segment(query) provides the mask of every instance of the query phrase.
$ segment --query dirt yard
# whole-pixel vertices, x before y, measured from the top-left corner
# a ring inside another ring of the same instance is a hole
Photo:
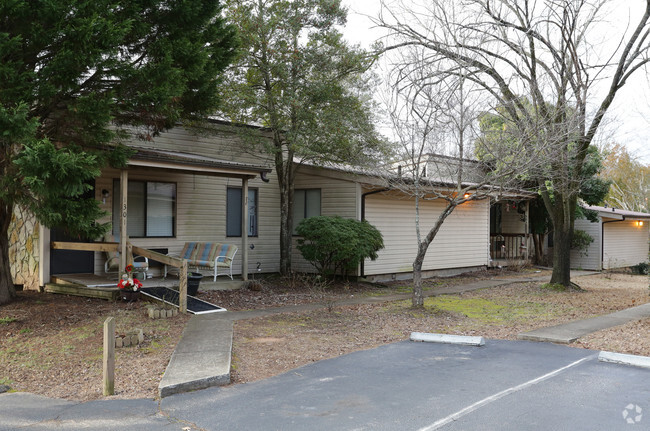
[[[288,280],[273,278],[263,281],[260,290],[243,289],[235,291],[201,292],[198,296],[234,311],[313,302],[321,303],[324,309],[302,313],[285,313],[266,318],[236,322],[232,374],[234,383],[248,382],[264,378],[319,360],[406,339],[411,331],[480,335],[490,338],[514,339],[521,331],[611,312],[650,301],[647,277],[623,274],[581,276],[577,281],[585,291],[558,292],[542,288],[539,282],[520,283],[456,295],[445,295],[429,298],[423,311],[412,311],[409,300],[370,305],[342,306],[336,304],[345,298],[384,295],[408,292],[408,283],[398,283],[383,287],[350,283],[329,287],[315,284],[307,278]],[[144,303],[129,304],[59,295],[20,292],[18,300],[0,308],[0,385],[52,397],[80,400],[101,399],[102,349],[102,325],[107,316],[116,316],[118,333],[134,328],[144,329],[145,341],[139,346],[116,349],[116,395],[109,398],[156,398],[158,383],[189,316],[179,316],[163,320],[153,320],[146,317]],[[650,356],[650,320],[630,324],[593,334],[576,343],[576,347],[609,350]],[[431,292],[449,285],[474,281],[478,278],[508,278],[522,274],[485,272],[469,276],[427,280],[427,289]]]

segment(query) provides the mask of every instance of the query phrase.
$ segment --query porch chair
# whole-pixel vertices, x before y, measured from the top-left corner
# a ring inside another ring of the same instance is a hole
[[[106,261],[104,265],[105,273],[118,272],[120,268],[119,267],[120,262],[119,251],[113,252],[106,252]],[[141,256],[134,256],[132,255],[130,260],[134,267],[134,273],[143,273],[145,280],[148,276],[147,272],[149,269],[148,258]],[[113,234],[106,234],[104,237],[104,242],[120,242]],[[127,264],[129,261],[128,256],[127,258]]]
[[[192,260],[192,256],[195,250],[197,242],[186,242],[180,254],[172,253],[168,253],[167,256],[174,257],[182,259],[187,259],[188,261]],[[168,265],[164,264],[164,271],[163,276],[165,279],[170,271],[168,269]]]
[[[232,269],[232,265],[235,256],[238,250],[237,246],[231,244],[217,243],[197,243],[191,264],[197,266],[197,270],[200,267],[205,267],[214,271],[213,279],[216,283],[216,279],[219,274],[217,269],[229,269],[227,275],[233,280]]]
[[[236,245],[212,242],[186,242],[183,249],[179,255],[169,255],[183,259],[187,259],[189,267],[196,267],[197,271],[201,268],[205,268],[213,271],[213,280],[214,282],[219,274],[219,268],[224,269],[228,269],[228,276],[233,280],[232,269],[232,264],[238,249]],[[167,276],[168,270],[165,264],[164,276]]]

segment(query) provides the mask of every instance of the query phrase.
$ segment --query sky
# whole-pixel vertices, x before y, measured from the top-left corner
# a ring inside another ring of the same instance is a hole
[[[642,71],[638,72],[634,80],[629,81],[618,93],[606,116],[607,126],[607,141],[611,141],[625,145],[630,152],[646,165],[650,164],[650,80]],[[343,32],[348,42],[357,43],[367,48],[377,39],[382,36],[382,31],[374,27],[369,16],[377,17],[379,10],[380,0],[342,0],[344,6],[348,8],[348,22]],[[626,23],[630,11],[622,7],[617,7],[612,18],[614,22]],[[631,14],[632,18],[637,13],[643,13],[643,2],[639,0],[626,0],[625,4],[629,5],[635,9]],[[406,3],[410,0],[402,0]]]

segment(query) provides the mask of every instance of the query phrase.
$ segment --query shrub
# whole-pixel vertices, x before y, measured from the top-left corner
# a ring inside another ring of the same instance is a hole
[[[642,262],[640,263],[635,265],[631,267],[632,273],[634,274],[643,275],[647,275],[649,274],[650,264],[646,262]]]
[[[586,232],[582,230],[575,229],[573,233],[571,244],[571,248],[574,249],[579,250],[581,255],[586,255],[586,252],[590,244],[594,242],[594,238]]]
[[[341,273],[346,275],[355,269],[366,258],[374,260],[378,257],[377,252],[384,247],[381,232],[366,221],[359,221],[340,217],[318,216],[302,220],[297,227],[297,232],[302,238],[297,241],[297,247],[304,258],[308,261],[323,275],[330,275]]]

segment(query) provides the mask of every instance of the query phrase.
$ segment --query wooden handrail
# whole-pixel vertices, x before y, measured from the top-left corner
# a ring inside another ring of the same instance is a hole
[[[151,260],[158,261],[164,264],[179,268],[179,310],[182,314],[187,312],[187,279],[188,267],[187,260],[169,256],[150,250],[132,245],[131,243],[127,243],[127,248],[137,255],[146,257]],[[113,242],[94,242],[88,243],[57,241],[50,242],[51,249],[64,250],[93,251],[106,252],[119,252],[119,243]]]
[[[179,268],[179,310],[182,314],[187,312],[187,283],[188,265],[187,260],[169,256],[150,250],[136,246],[134,246],[129,243],[133,253],[161,263]]]
[[[139,247],[134,245],[132,248],[135,255],[146,257],[149,259],[163,263],[163,264],[175,267],[180,268],[182,264],[182,259],[175,257],[170,256],[163,254],[147,249]]]
[[[51,241],[51,249],[68,250],[89,251],[112,252],[118,252],[118,243],[113,243],[95,242],[89,243],[73,242],[55,241]]]

